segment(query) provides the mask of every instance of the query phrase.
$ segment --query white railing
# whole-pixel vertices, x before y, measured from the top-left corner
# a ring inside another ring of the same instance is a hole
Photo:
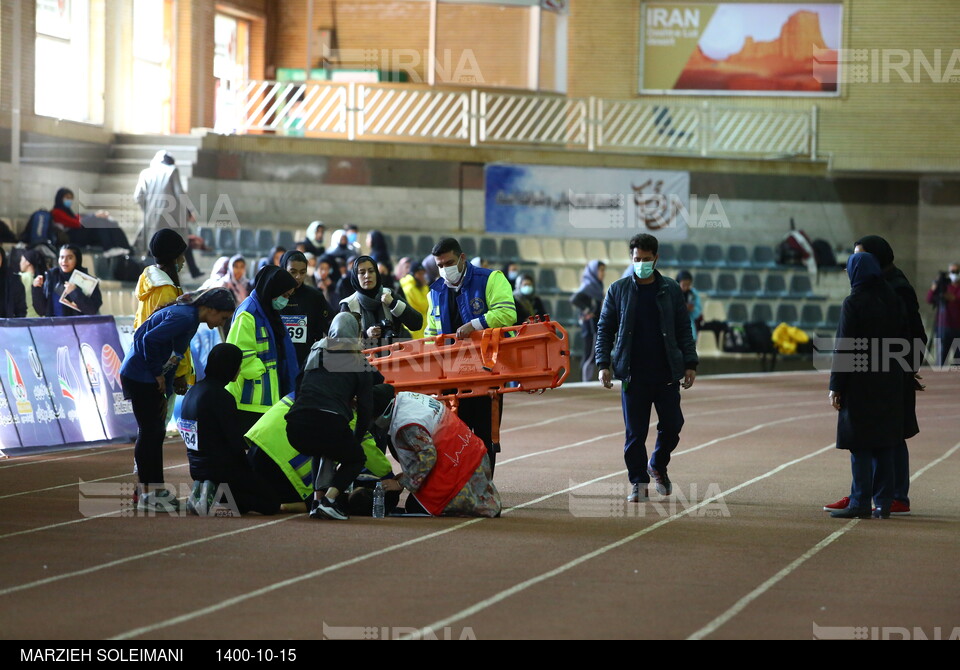
[[[560,147],[594,152],[649,153],[710,157],[793,158],[817,159],[817,108],[803,110],[731,107],[705,102],[700,105],[669,100],[615,100],[481,91],[456,88],[424,87],[410,84],[292,83],[248,81],[233,87],[234,102],[226,107],[236,110],[240,117],[234,124],[238,133],[269,132],[285,135],[360,140],[451,143],[472,146],[492,145]]]

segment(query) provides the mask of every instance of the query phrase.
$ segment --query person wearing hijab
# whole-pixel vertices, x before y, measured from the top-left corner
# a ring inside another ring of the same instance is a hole
[[[253,289],[253,285],[246,276],[246,261],[243,255],[237,253],[228,260],[228,267],[222,280],[221,285],[232,291],[238,303],[243,302],[249,295]]]
[[[238,379],[228,384],[227,388],[237,401],[242,432],[246,433],[269,408],[295,389],[299,370],[296,351],[289,334],[283,323],[280,313],[288,304],[288,298],[297,289],[297,282],[289,273],[276,266],[267,265],[257,273],[254,291],[237,307],[226,342],[237,345],[243,352],[243,362]]]
[[[693,276],[689,271],[683,270],[676,275],[676,280],[683,292],[691,322],[692,332],[694,340],[696,341],[698,332],[698,322],[702,315],[702,304],[699,294],[693,287]]]
[[[140,173],[134,196],[143,213],[144,223],[141,233],[142,241],[138,242],[138,248],[142,249],[145,243],[151,240],[156,231],[162,228],[172,229],[185,239],[189,237],[189,224],[195,221],[188,197],[184,191],[175,158],[167,150],[158,150],[149,166]],[[201,273],[194,260],[192,250],[187,246],[185,253],[185,260],[193,278],[201,277]]]
[[[346,231],[339,229],[332,233],[330,244],[327,249],[326,253],[331,256],[341,259],[342,262],[346,262],[350,257],[356,255],[354,251],[351,247],[348,242]]]
[[[854,253],[848,259],[847,272],[851,285],[851,293],[843,302],[836,337],[836,350],[850,349],[848,354],[834,355],[829,387],[829,401],[838,412],[837,448],[850,451],[852,478],[851,494],[848,507],[830,512],[833,518],[869,518],[873,515],[871,499],[876,503],[878,517],[889,518],[894,489],[893,453],[903,440],[904,417],[902,393],[905,371],[894,361],[882,358],[897,350],[897,342],[906,332],[905,312],[901,300],[883,279],[880,265],[873,253]],[[867,348],[855,350],[844,345],[857,340],[868,342]]]
[[[340,301],[340,312],[353,312],[359,317],[363,336],[370,340],[369,347],[384,346],[398,339],[409,339],[410,332],[421,330],[424,324],[423,316],[404,302],[395,296],[391,290],[383,286],[381,276],[373,259],[368,256],[361,256],[354,261],[350,275],[351,284],[356,292]]]
[[[322,292],[328,304],[333,305],[337,305],[340,300],[340,296],[337,290],[337,283],[340,277],[339,263],[337,258],[324,254],[317,259],[315,272],[314,276],[317,288]]]
[[[385,236],[379,230],[373,230],[368,233],[366,244],[370,251],[369,256],[379,265],[381,264],[393,267]]]
[[[140,486],[137,505],[142,509],[173,511],[177,509],[177,497],[164,487],[162,448],[166,430],[167,400],[172,393],[185,394],[187,389],[186,377],[175,375],[189,348],[190,343],[201,322],[214,329],[229,319],[236,305],[233,295],[223,287],[179,296],[173,304],[159,308],[135,331],[132,344],[127,351],[120,372],[124,397],[131,401],[138,428],[138,435],[134,452]]]
[[[308,226],[305,240],[302,243],[306,252],[310,253],[317,257],[321,256],[326,252],[323,243],[323,239],[325,232],[325,226],[322,221],[316,220]]]
[[[304,253],[294,250],[285,253],[280,262],[280,267],[291,275],[297,283],[297,289],[291,294],[287,305],[279,312],[296,351],[298,367],[302,371],[312,345],[326,335],[334,314],[321,291],[305,283],[307,275],[307,259]]]
[[[209,278],[201,285],[201,289],[209,288],[222,285],[224,279],[229,269],[229,264],[230,258],[226,256],[221,256],[213,264]]]
[[[26,316],[36,318],[46,315],[37,310],[37,305],[44,305],[43,290],[39,285],[35,285],[35,281],[38,276],[42,277],[46,274],[47,268],[46,259],[41,252],[36,249],[24,250],[20,258],[20,270],[19,279],[23,287],[26,304]]]
[[[340,464],[325,494],[316,493],[311,518],[320,519],[347,520],[349,516],[336,500],[359,475],[366,459],[361,443],[374,415],[374,385],[383,383],[383,376],[368,363],[361,351],[359,319],[351,312],[341,312],[334,317],[327,336],[312,347],[301,385],[293,405],[286,416],[286,432],[290,445],[299,452],[332,460]],[[356,422],[352,431],[349,424],[354,418],[354,402],[356,409]]]
[[[54,223],[65,229],[77,229],[82,227],[80,217],[74,213],[73,206],[75,202],[74,198],[74,194],[70,189],[64,188],[60,188],[56,193],[54,206],[51,213]]]
[[[867,252],[874,255],[880,265],[883,279],[900,299],[904,307],[909,340],[908,349],[902,354],[910,363],[910,370],[906,371],[903,383],[903,439],[894,449],[894,490],[890,513],[894,516],[910,515],[909,488],[910,484],[909,455],[906,440],[918,434],[919,428],[916,412],[916,392],[924,388],[918,384],[918,372],[925,348],[927,337],[920,311],[916,293],[905,275],[894,263],[894,253],[888,242],[882,237],[872,235],[856,240],[854,253]],[[824,511],[830,511],[848,508],[850,499],[848,495],[835,503],[824,506]]]
[[[533,277],[525,273],[519,273],[515,279],[515,289],[513,294],[517,309],[517,325],[521,324],[527,321],[529,317],[536,316],[543,318],[546,314],[546,310],[540,297],[536,295],[535,284]]]
[[[188,391],[183,400],[178,427],[186,445],[191,477],[194,481],[191,495],[187,502],[188,512],[206,517],[222,486],[228,487],[229,495],[226,501],[232,501],[240,515],[252,511],[267,515],[280,512],[280,500],[269,485],[252,468],[246,457],[246,447],[235,399],[224,387],[235,380],[240,370],[243,353],[233,344],[219,343],[210,351],[202,380]]]
[[[81,289],[69,280],[75,270],[89,274],[82,264],[82,254],[78,246],[68,244],[61,247],[57,266],[47,271],[46,276],[37,276],[34,281],[34,286],[42,288],[42,296],[35,296],[35,301],[40,297],[39,304],[35,303],[37,311],[46,316],[59,316],[97,315],[102,304],[102,297],[99,285],[95,286],[89,296],[85,295]],[[61,298],[72,304],[66,305],[61,302]]]
[[[394,269],[394,278],[402,284],[402,279],[410,273],[411,263],[411,259],[405,256],[400,259]]]
[[[592,381],[597,378],[597,368],[595,363],[594,346],[597,331],[597,327],[605,292],[603,283],[606,267],[601,260],[592,260],[585,266],[581,278],[581,285],[575,294],[570,298],[570,302],[580,311],[579,320],[583,342],[582,381]]]
[[[0,246],[0,318],[21,318],[27,315],[26,291],[18,276],[9,265],[5,251]]]
[[[403,293],[404,299],[410,307],[420,314],[423,320],[423,325],[418,329],[409,329],[413,339],[419,339],[423,337],[427,319],[427,313],[429,305],[429,296],[430,288],[427,282],[425,270],[418,261],[409,266],[409,271],[407,275],[401,278],[400,283]]]

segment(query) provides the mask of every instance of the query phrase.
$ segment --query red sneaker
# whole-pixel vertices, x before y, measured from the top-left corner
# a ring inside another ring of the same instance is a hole
[[[909,505],[900,501],[895,500],[891,503],[890,514],[895,515],[901,516],[910,515],[911,511]]]
[[[850,501],[849,497],[844,497],[834,503],[823,506],[823,510],[829,512],[847,509]]]

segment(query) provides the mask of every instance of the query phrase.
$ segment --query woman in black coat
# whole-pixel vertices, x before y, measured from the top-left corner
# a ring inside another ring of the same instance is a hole
[[[362,337],[367,338],[366,345],[370,347],[386,346],[397,340],[410,339],[410,332],[420,330],[423,326],[423,316],[383,285],[382,277],[373,259],[368,256],[360,256],[354,263],[349,276],[351,285],[355,292],[340,301],[340,312],[352,312],[360,317]]]
[[[902,302],[884,280],[876,257],[868,253],[855,253],[848,258],[847,272],[851,282],[851,293],[843,302],[837,333],[829,396],[832,405],[838,412],[837,448],[850,450],[853,483],[848,508],[830,513],[835,518],[871,518],[871,498],[877,503],[879,516],[888,517],[893,497],[893,451],[903,440],[903,409],[902,390],[905,370],[887,352],[900,350],[894,342],[906,334]]]
[[[5,251],[0,246],[0,318],[18,318],[27,316],[27,309],[25,288],[21,282],[19,275],[9,264]]]
[[[46,275],[36,277],[33,285],[43,288],[41,304],[34,304],[37,312],[46,316],[64,316],[97,315],[102,304],[102,297],[98,284],[92,291],[90,296],[86,296],[79,287],[70,282],[74,269],[89,274],[82,264],[82,254],[78,246],[68,244],[61,247],[57,266],[47,271]],[[65,305],[60,299],[64,296],[72,305]]]

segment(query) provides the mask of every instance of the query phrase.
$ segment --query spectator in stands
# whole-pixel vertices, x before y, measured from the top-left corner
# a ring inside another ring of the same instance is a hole
[[[166,430],[167,398],[174,392],[182,396],[187,390],[187,379],[176,375],[180,362],[189,348],[190,341],[202,322],[216,329],[230,318],[235,306],[232,294],[222,287],[180,296],[173,304],[157,310],[135,331],[132,346],[128,349],[120,371],[124,397],[131,401],[138,428],[135,455],[139,483],[138,506],[143,509],[174,511],[178,508],[176,497],[164,487],[163,460],[162,448]]]
[[[690,317],[694,341],[696,341],[699,329],[702,323],[702,315],[703,313],[702,304],[699,293],[693,287],[693,279],[692,275],[689,271],[683,270],[676,275],[676,280],[682,290],[686,304],[686,308]]]
[[[315,275],[314,276],[317,288],[321,291],[327,301],[331,306],[339,304],[340,298],[337,288],[337,282],[340,276],[339,265],[337,258],[324,254],[317,259]]]
[[[243,353],[233,344],[220,343],[213,348],[208,357],[203,380],[189,390],[184,397],[178,427],[187,447],[190,475],[194,482],[191,496],[187,499],[187,508],[191,513],[206,516],[220,486],[228,485],[230,496],[242,515],[250,511],[268,515],[280,512],[280,500],[269,484],[253,470],[246,457],[246,446],[235,399],[224,387],[239,375]]]
[[[515,289],[513,294],[516,305],[517,317],[516,324],[524,323],[530,316],[536,316],[543,318],[546,314],[546,310],[540,297],[536,295],[535,284],[533,277],[529,274],[524,273],[518,275],[515,280]]]
[[[246,262],[244,257],[239,253],[230,258],[228,264],[229,270],[223,278],[222,285],[232,291],[238,304],[245,300],[253,289],[253,285],[246,275]]]
[[[230,257],[225,256],[221,256],[214,262],[209,278],[199,287],[202,289],[210,288],[222,285],[229,268]]]
[[[424,258],[421,263],[426,273],[426,277],[428,286],[432,286],[440,276],[440,272],[435,257],[431,254]]]
[[[592,260],[585,267],[582,273],[580,286],[569,300],[580,312],[579,321],[583,343],[582,381],[591,381],[596,378],[597,371],[594,353],[598,321],[604,298],[604,281],[606,266],[601,260]]]
[[[890,361],[881,359],[885,352],[898,351],[895,341],[906,333],[905,311],[901,300],[883,279],[880,265],[873,253],[854,253],[848,258],[847,271],[851,284],[851,293],[843,302],[840,320],[836,335],[838,343],[864,337],[873,344],[864,351],[866,366],[852,365],[853,356],[835,356],[829,384],[831,405],[838,411],[837,448],[851,451],[852,486],[848,507],[830,512],[834,518],[868,518],[872,516],[871,497],[876,504],[878,516],[889,517],[893,498],[894,480],[893,452],[903,441],[903,406],[902,391],[905,371]]]
[[[35,249],[23,250],[20,260],[20,273],[19,278],[23,286],[26,304],[26,316],[36,318],[46,315],[37,310],[37,306],[43,304],[43,291],[41,287],[35,284],[35,278],[45,275],[47,268],[46,260],[43,254]]]
[[[410,273],[411,263],[411,259],[405,256],[398,261],[394,269],[394,278],[401,284],[404,277]]]
[[[511,285],[515,285],[520,274],[520,267],[518,263],[514,261],[511,261],[504,264],[501,270],[508,280]]]
[[[347,233],[341,229],[333,232],[331,236],[331,241],[326,253],[331,256],[338,258],[344,263],[352,256],[357,255],[351,248],[348,242]]]
[[[359,321],[353,313],[341,312],[334,318],[327,337],[320,341],[311,352],[301,386],[293,406],[286,415],[286,432],[290,445],[301,453],[328,458],[340,464],[325,494],[317,494],[310,518],[319,519],[347,520],[349,516],[338,503],[338,499],[360,473],[366,459],[361,443],[373,417],[374,396],[372,387],[383,382],[383,376],[367,362],[361,351]],[[354,416],[354,402],[356,407],[356,422],[353,430],[348,427]]]
[[[370,251],[368,255],[378,264],[390,265],[392,270],[392,262],[385,236],[379,230],[373,230],[368,233],[366,240],[366,245]]]
[[[303,252],[307,262],[307,275],[304,281],[308,285],[314,288],[317,288],[316,281],[316,276],[317,257],[311,253],[307,252]]]
[[[325,233],[325,226],[322,221],[317,220],[312,222],[307,229],[306,239],[302,243],[306,252],[310,253],[317,257],[321,256],[325,251],[323,240]]]
[[[86,295],[71,279],[75,270],[90,275],[82,265],[82,253],[78,247],[69,244],[61,247],[59,254],[58,266],[48,270],[45,276],[37,276],[34,281],[34,285],[43,289],[42,296],[35,296],[35,300],[40,297],[40,304],[36,304],[37,311],[47,316],[64,316],[97,315],[102,304],[102,297],[98,283],[90,291],[90,295]]]
[[[81,221],[79,216],[74,213],[73,206],[75,202],[75,198],[74,194],[70,189],[64,188],[60,188],[56,193],[54,206],[51,212],[53,220],[60,230],[69,229],[76,229],[81,227]]]
[[[625,427],[624,457],[632,487],[627,502],[640,502],[647,499],[647,486],[652,478],[660,495],[669,495],[673,489],[667,471],[671,453],[679,443],[679,434],[684,422],[680,404],[680,379],[685,390],[694,384],[698,361],[688,313],[681,289],[674,280],[662,276],[655,268],[658,257],[658,240],[650,234],[638,234],[631,239],[629,245],[636,276],[617,280],[612,284],[603,303],[597,330],[595,353],[600,381],[605,388],[613,388],[613,377],[622,380],[621,398]],[[652,405],[656,407],[658,417],[656,446],[649,461],[645,444]]]
[[[278,245],[273,247],[268,251],[267,255],[259,259],[257,271],[266,265],[280,266],[281,259],[287,250],[283,247]]]
[[[363,252],[359,241],[359,227],[355,224],[348,224],[344,230],[348,246],[352,256],[358,256]]]
[[[285,253],[281,258],[280,267],[286,270],[297,282],[297,287],[290,296],[286,307],[280,310],[280,314],[295,349],[299,370],[303,370],[311,347],[326,335],[334,314],[321,291],[305,283],[307,275],[307,260],[304,253],[294,250]]]
[[[891,514],[897,516],[910,514],[909,489],[910,485],[909,456],[906,440],[920,433],[916,412],[916,391],[923,390],[918,381],[918,373],[927,340],[927,336],[919,309],[917,294],[904,274],[894,263],[894,253],[888,242],[882,237],[872,235],[856,240],[854,253],[867,252],[873,254],[880,265],[884,280],[903,302],[910,345],[903,354],[910,363],[910,370],[905,371],[903,383],[903,439],[893,450],[894,487]],[[823,507],[827,511],[848,508],[850,497],[845,497],[837,502]]]
[[[954,360],[956,343],[960,341],[960,263],[952,263],[949,267],[947,277],[950,283],[935,281],[927,294],[927,302],[938,308],[936,328],[936,335],[938,339],[938,364],[943,367]]]
[[[226,341],[240,347],[244,356],[239,378],[228,385],[228,389],[237,400],[242,431],[246,433],[269,408],[295,389],[300,370],[297,361],[297,354],[290,336],[279,313],[287,306],[289,297],[297,289],[297,281],[287,272],[276,266],[268,265],[259,271],[255,279],[255,288],[237,308]]]
[[[427,326],[424,337],[455,333],[458,339],[469,339],[474,331],[513,325],[516,321],[516,309],[510,285],[502,273],[470,265],[457,240],[453,238],[442,238],[431,251],[442,278],[433,283],[430,290]],[[500,451],[500,444],[493,442],[492,425],[493,400],[489,397],[463,398],[459,405],[459,416],[484,442],[490,458],[491,476],[495,467],[496,453]],[[497,404],[503,409],[498,397]]]
[[[420,506],[433,516],[463,516],[498,517],[502,506],[499,492],[492,481],[492,468],[483,443],[459,417],[436,399],[418,393],[402,392],[375,421],[388,432],[394,453],[404,472],[396,478],[382,481],[386,492],[408,489]]]
[[[27,316],[26,291],[18,275],[8,263],[6,252],[0,246],[0,318],[18,318]]]
[[[372,258],[368,256],[361,256],[354,262],[350,275],[351,284],[355,292],[340,301],[340,312],[353,312],[360,317],[362,336],[367,338],[366,347],[385,346],[395,341],[410,338],[410,332],[423,329],[423,316],[396,296],[393,291],[383,286],[381,275]]]
[[[149,166],[140,173],[134,196],[144,215],[144,225],[141,233],[143,242],[138,242],[138,248],[143,248],[159,228],[172,228],[186,240],[189,235],[189,224],[195,221],[194,213],[189,208],[189,201],[183,189],[178,169],[174,157],[164,149],[156,153]],[[194,260],[189,244],[185,253],[185,260],[193,278],[198,278],[202,275]]]
[[[400,285],[402,289],[405,302],[421,316],[423,320],[420,329],[410,329],[411,338],[418,339],[423,337],[426,326],[429,302],[429,293],[430,289],[426,279],[426,272],[419,262],[415,262],[412,266],[408,262],[409,270],[408,274],[400,279]]]

